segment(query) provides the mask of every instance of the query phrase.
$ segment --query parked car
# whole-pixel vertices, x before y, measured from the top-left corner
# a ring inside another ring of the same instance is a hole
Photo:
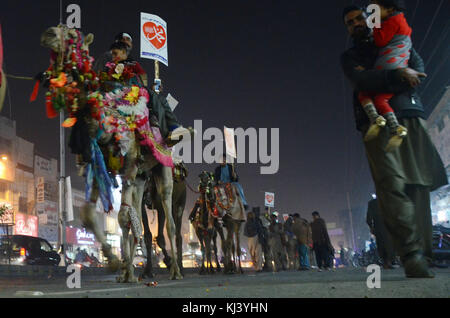
[[[0,236],[0,264],[23,265],[49,265],[58,266],[61,258],[48,241],[42,238],[20,235],[13,235],[9,236]]]

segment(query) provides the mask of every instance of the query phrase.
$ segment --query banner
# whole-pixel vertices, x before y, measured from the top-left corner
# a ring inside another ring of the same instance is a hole
[[[234,133],[234,128],[230,128],[224,127],[224,132],[226,148],[226,154],[230,156],[231,157],[235,158],[237,157],[236,153]]]
[[[273,209],[274,205],[274,193],[266,192],[265,193],[265,206],[268,207],[272,207]]]
[[[56,202],[48,201],[44,201],[43,203],[39,203],[36,207],[36,211],[40,224],[52,225],[57,226],[58,224],[58,213],[57,204]]]
[[[167,26],[166,22],[159,17],[155,15],[150,14],[141,12],[141,27],[140,31],[141,49],[140,57],[154,60],[159,61],[167,66],[168,66],[167,32]]]
[[[169,93],[166,99],[172,112],[173,112],[176,107],[179,103],[173,96],[172,97],[170,93]]]
[[[94,234],[86,231],[86,229],[85,229],[66,227],[66,241],[68,244],[77,245],[94,245],[95,243],[95,238]]]
[[[0,208],[2,208],[3,212],[2,216],[0,218],[0,225],[14,225],[15,223],[15,213],[11,204],[7,202],[0,202]]]
[[[29,236],[38,237],[38,218],[37,216],[33,216],[20,213],[16,213],[15,220],[14,234],[17,235],[25,235]]]
[[[72,197],[73,198],[72,194],[71,181],[70,176],[69,176],[65,178],[66,183],[65,188],[66,192],[65,193],[65,205],[66,203],[65,212],[67,213],[66,216],[66,221],[69,222],[70,222],[74,220],[73,205]]]
[[[40,223],[39,228],[39,237],[46,239],[49,243],[54,244],[56,244],[58,241],[58,227],[55,225],[41,225]]]
[[[43,203],[45,199],[44,177],[38,177],[37,180],[37,203]]]

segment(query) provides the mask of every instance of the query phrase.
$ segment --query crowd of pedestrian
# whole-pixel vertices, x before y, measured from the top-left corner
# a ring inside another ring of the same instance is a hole
[[[270,271],[277,272],[287,270],[293,270],[306,271],[313,268],[319,271],[326,270],[333,270],[334,266],[334,250],[329,237],[325,222],[317,211],[313,211],[311,222],[301,217],[299,213],[290,214],[286,220],[281,220],[278,212],[274,212],[270,213],[266,210],[264,214],[259,213],[261,208],[257,207],[248,213],[246,222],[244,228],[244,234],[248,239],[248,248],[254,268],[257,272]]]

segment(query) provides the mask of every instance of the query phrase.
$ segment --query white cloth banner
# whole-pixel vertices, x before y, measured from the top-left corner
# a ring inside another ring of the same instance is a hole
[[[268,207],[274,207],[274,193],[266,192],[265,193],[265,206]]]
[[[141,39],[141,48],[140,57],[159,61],[167,66],[168,66],[167,32],[167,25],[165,21],[159,17],[155,15],[150,14],[141,12]]]
[[[231,157],[235,158],[237,157],[236,153],[234,133],[234,128],[230,128],[224,127],[224,134],[225,138],[226,150],[227,155],[231,156]]]
[[[176,107],[179,103],[173,96],[172,97],[170,93],[169,93],[166,99],[172,112],[173,112]]]
[[[65,188],[66,191],[65,196],[66,196],[65,199],[66,208],[65,210],[67,214],[66,215],[67,218],[66,221],[69,222],[74,220],[73,206],[71,182],[70,176],[69,176],[65,178],[66,183]]]

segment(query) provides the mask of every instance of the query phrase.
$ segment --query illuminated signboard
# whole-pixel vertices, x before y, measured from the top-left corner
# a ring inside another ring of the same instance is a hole
[[[67,243],[75,245],[94,245],[95,243],[95,238],[94,234],[86,231],[86,229],[83,229],[66,227],[66,237]]]
[[[38,225],[39,221],[37,216],[33,216],[20,213],[16,213],[15,220],[14,234],[17,235],[25,235],[29,236],[38,237]]]

